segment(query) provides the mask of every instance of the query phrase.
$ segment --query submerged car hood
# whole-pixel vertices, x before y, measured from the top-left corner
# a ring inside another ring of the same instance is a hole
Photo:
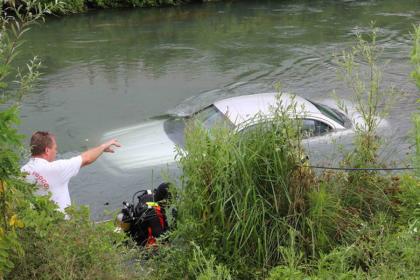
[[[126,171],[147,167],[171,163],[175,161],[176,150],[176,146],[181,141],[179,135],[183,133],[183,128],[178,125],[175,130],[173,120],[167,119],[154,120],[137,125],[116,130],[105,133],[102,138],[103,141],[115,138],[123,145],[115,151],[117,152],[111,154],[107,153],[103,155],[102,162],[112,169]]]

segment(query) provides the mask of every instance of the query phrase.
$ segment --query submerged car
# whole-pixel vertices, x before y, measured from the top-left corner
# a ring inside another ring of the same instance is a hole
[[[305,148],[314,151],[321,156],[331,149],[331,141],[354,131],[355,124],[364,125],[361,118],[351,105],[347,105],[347,114],[337,108],[334,102],[330,100],[324,103],[315,102],[299,96],[283,93],[262,93],[260,94],[246,95],[233,97],[220,100],[186,117],[167,117],[159,118],[137,125],[112,131],[103,135],[103,139],[117,138],[122,145],[118,152],[109,156],[105,155],[103,160],[110,169],[115,172],[124,171],[134,171],[146,167],[171,164],[175,162],[176,146],[184,147],[184,129],[188,119],[195,118],[200,121],[205,128],[210,129],[216,125],[222,123],[235,131],[243,131],[258,125],[260,120],[269,118],[274,114],[273,109],[280,104],[285,108],[293,103],[297,109],[289,117],[302,120],[302,128],[308,137],[304,140]],[[255,116],[262,116],[265,118],[259,118]]]

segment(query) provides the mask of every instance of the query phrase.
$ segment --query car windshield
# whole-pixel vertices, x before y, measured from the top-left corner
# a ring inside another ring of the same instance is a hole
[[[224,114],[213,105],[211,105],[194,114],[194,118],[197,120],[203,125],[205,129],[209,130],[217,125],[220,125],[225,126],[229,128],[234,128],[234,125],[228,120]]]
[[[329,107],[329,106],[314,102],[310,100],[307,100],[312,104],[324,115],[340,124],[340,125],[345,126],[346,126],[346,120],[342,114],[332,108]]]

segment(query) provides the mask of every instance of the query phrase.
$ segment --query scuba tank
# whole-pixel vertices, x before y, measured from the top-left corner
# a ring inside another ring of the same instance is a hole
[[[159,204],[169,198],[169,183],[162,183],[154,190],[141,190],[136,192],[133,196],[132,203],[123,202],[123,207],[116,218],[116,224],[134,240],[141,246],[149,246],[156,243],[156,238],[160,236],[168,230],[168,223],[164,208]],[[133,202],[137,194],[137,203]]]

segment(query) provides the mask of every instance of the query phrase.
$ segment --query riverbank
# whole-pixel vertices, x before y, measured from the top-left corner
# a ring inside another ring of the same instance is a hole
[[[176,6],[194,3],[214,2],[218,0],[149,0],[119,0],[121,1],[113,0],[69,0],[67,1],[63,1],[52,9],[52,13],[60,15],[68,14],[81,13],[86,12],[90,10],[94,10],[114,8],[140,8],[161,7]],[[47,0],[43,2],[47,4],[56,2],[52,0]]]

